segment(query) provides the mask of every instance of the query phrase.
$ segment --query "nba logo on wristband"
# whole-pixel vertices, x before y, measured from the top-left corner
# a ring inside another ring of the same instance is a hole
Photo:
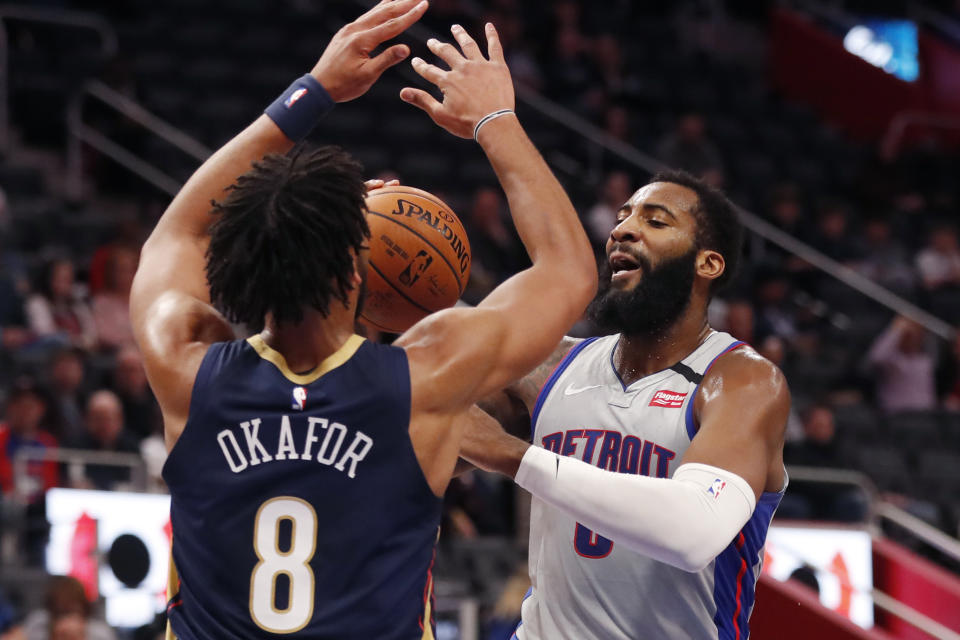
[[[299,88],[292,93],[284,102],[284,106],[288,109],[292,107],[298,100],[309,91],[305,88]]]
[[[724,488],[726,486],[726,482],[717,477],[712,484],[712,486],[707,489],[707,493],[712,495],[715,500],[719,498],[721,492]]]

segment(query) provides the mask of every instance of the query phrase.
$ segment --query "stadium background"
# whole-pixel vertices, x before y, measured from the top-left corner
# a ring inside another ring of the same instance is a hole
[[[854,523],[910,551],[910,562],[951,585],[944,610],[960,604],[956,547],[960,510],[960,344],[954,329],[960,316],[960,248],[956,234],[960,196],[960,5],[953,2],[628,2],[435,0],[424,20],[405,37],[417,55],[430,56],[422,42],[457,21],[476,33],[484,20],[498,24],[518,87],[518,115],[568,190],[599,250],[621,202],[660,165],[684,168],[722,186],[742,208],[750,231],[743,270],[711,308],[711,323],[750,343],[784,369],[795,397],[786,456],[795,480],[777,518]],[[160,3],[45,0],[0,7],[4,39],[0,125],[0,480],[3,489],[0,578],[4,600],[0,620],[15,620],[42,606],[48,578],[46,492],[50,487],[163,491],[158,475],[163,455],[158,410],[147,387],[125,315],[126,295],[140,245],[172,194],[204,156],[255,117],[290,80],[311,67],[331,33],[365,6],[357,1],[172,0]],[[447,135],[396,96],[401,87],[420,81],[405,65],[387,73],[369,95],[328,115],[314,135],[316,141],[340,143],[363,162],[370,176],[390,176],[441,195],[464,220],[473,248],[473,275],[465,299],[473,303],[526,262],[494,177],[476,145]],[[438,591],[447,634],[474,615],[482,637],[496,638],[497,624],[510,625],[522,590],[527,498],[502,479],[475,472],[451,483],[438,562]],[[135,581],[144,555],[135,539],[92,551],[87,577],[111,565],[119,580]],[[897,633],[897,623],[878,613],[878,624]],[[940,622],[960,632],[957,612]],[[594,330],[583,320],[574,331],[585,336]],[[475,606],[464,622],[462,601]]]

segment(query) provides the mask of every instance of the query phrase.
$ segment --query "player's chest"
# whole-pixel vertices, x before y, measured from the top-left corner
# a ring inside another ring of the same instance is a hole
[[[678,376],[664,376],[632,385],[626,389],[616,380],[611,384],[592,384],[582,377],[564,376],[557,383],[543,403],[535,426],[534,443],[563,455],[574,457],[599,467],[616,471],[663,477],[668,476],[685,451],[691,439],[687,409],[697,388]]]

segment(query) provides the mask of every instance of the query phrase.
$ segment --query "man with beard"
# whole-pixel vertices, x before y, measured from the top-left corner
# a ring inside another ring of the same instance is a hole
[[[747,345],[708,327],[707,308],[712,295],[732,277],[740,254],[742,229],[732,206],[721,193],[681,171],[658,174],[623,205],[606,246],[607,259],[601,270],[601,288],[589,310],[595,322],[616,334],[582,341],[565,339],[550,360],[518,384],[483,405],[514,433],[524,431],[523,409],[532,417],[532,443],[508,434],[487,414],[475,407],[466,418],[461,456],[479,467],[507,475],[533,494],[530,522],[529,568],[532,582],[514,638],[556,640],[678,638],[701,640],[746,638],[767,527],[787,485],[781,449],[791,399],[781,372]]]
[[[391,345],[371,344],[353,333],[361,299],[370,242],[361,167],[339,148],[290,151],[331,106],[361,96],[384,71],[409,55],[407,45],[380,46],[422,17],[427,1],[385,0],[336,33],[311,73],[295,81],[259,118],[204,163],[173,200],[144,246],[131,297],[131,312],[148,377],[162,409],[168,457],[162,474],[171,492],[172,564],[169,628],[181,640],[272,637],[294,633],[304,639],[383,640],[433,637],[431,568],[443,494],[457,459],[461,435],[455,419],[479,398],[519,378],[546,357],[586,307],[596,288],[593,255],[573,206],[513,115],[513,85],[494,26],[486,25],[488,58],[462,27],[452,28],[459,47],[431,39],[427,46],[447,64],[449,71],[414,58],[413,69],[438,86],[443,102],[418,89],[404,88],[400,98],[425,110],[436,123],[457,136],[477,139],[502,182],[519,234],[531,256],[532,266],[501,285],[474,309],[449,309],[423,319]],[[261,331],[247,340],[235,339],[230,322]]]

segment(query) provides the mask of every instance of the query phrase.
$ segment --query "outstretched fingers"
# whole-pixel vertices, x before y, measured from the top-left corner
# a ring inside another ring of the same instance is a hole
[[[418,57],[414,57],[411,62],[413,69],[422,77],[433,84],[439,86],[445,72],[437,66],[430,64]]]
[[[363,34],[363,38],[372,48],[381,43],[402,33],[413,24],[422,17],[428,6],[428,2],[424,0],[410,6],[411,2],[404,0],[399,0],[384,6],[382,20],[378,20],[371,25],[363,25],[368,28]],[[387,13],[396,5],[408,5],[407,11]]]
[[[474,40],[460,24],[455,24],[451,26],[451,31],[466,58],[471,60],[484,59],[479,47]]]
[[[401,90],[400,96],[403,101],[413,105],[425,111],[434,122],[436,122],[442,107],[441,103],[428,93],[422,90],[408,87]]]
[[[446,63],[452,70],[464,61],[463,55],[451,44],[432,38],[427,41],[427,45],[431,52],[435,54]]]
[[[488,53],[490,60],[506,64],[503,49],[496,29],[492,23],[487,23],[485,26],[485,32],[487,37]]]
[[[361,29],[368,29],[374,27],[394,18],[402,15],[418,4],[418,0],[383,0],[353,21],[353,25]]]

